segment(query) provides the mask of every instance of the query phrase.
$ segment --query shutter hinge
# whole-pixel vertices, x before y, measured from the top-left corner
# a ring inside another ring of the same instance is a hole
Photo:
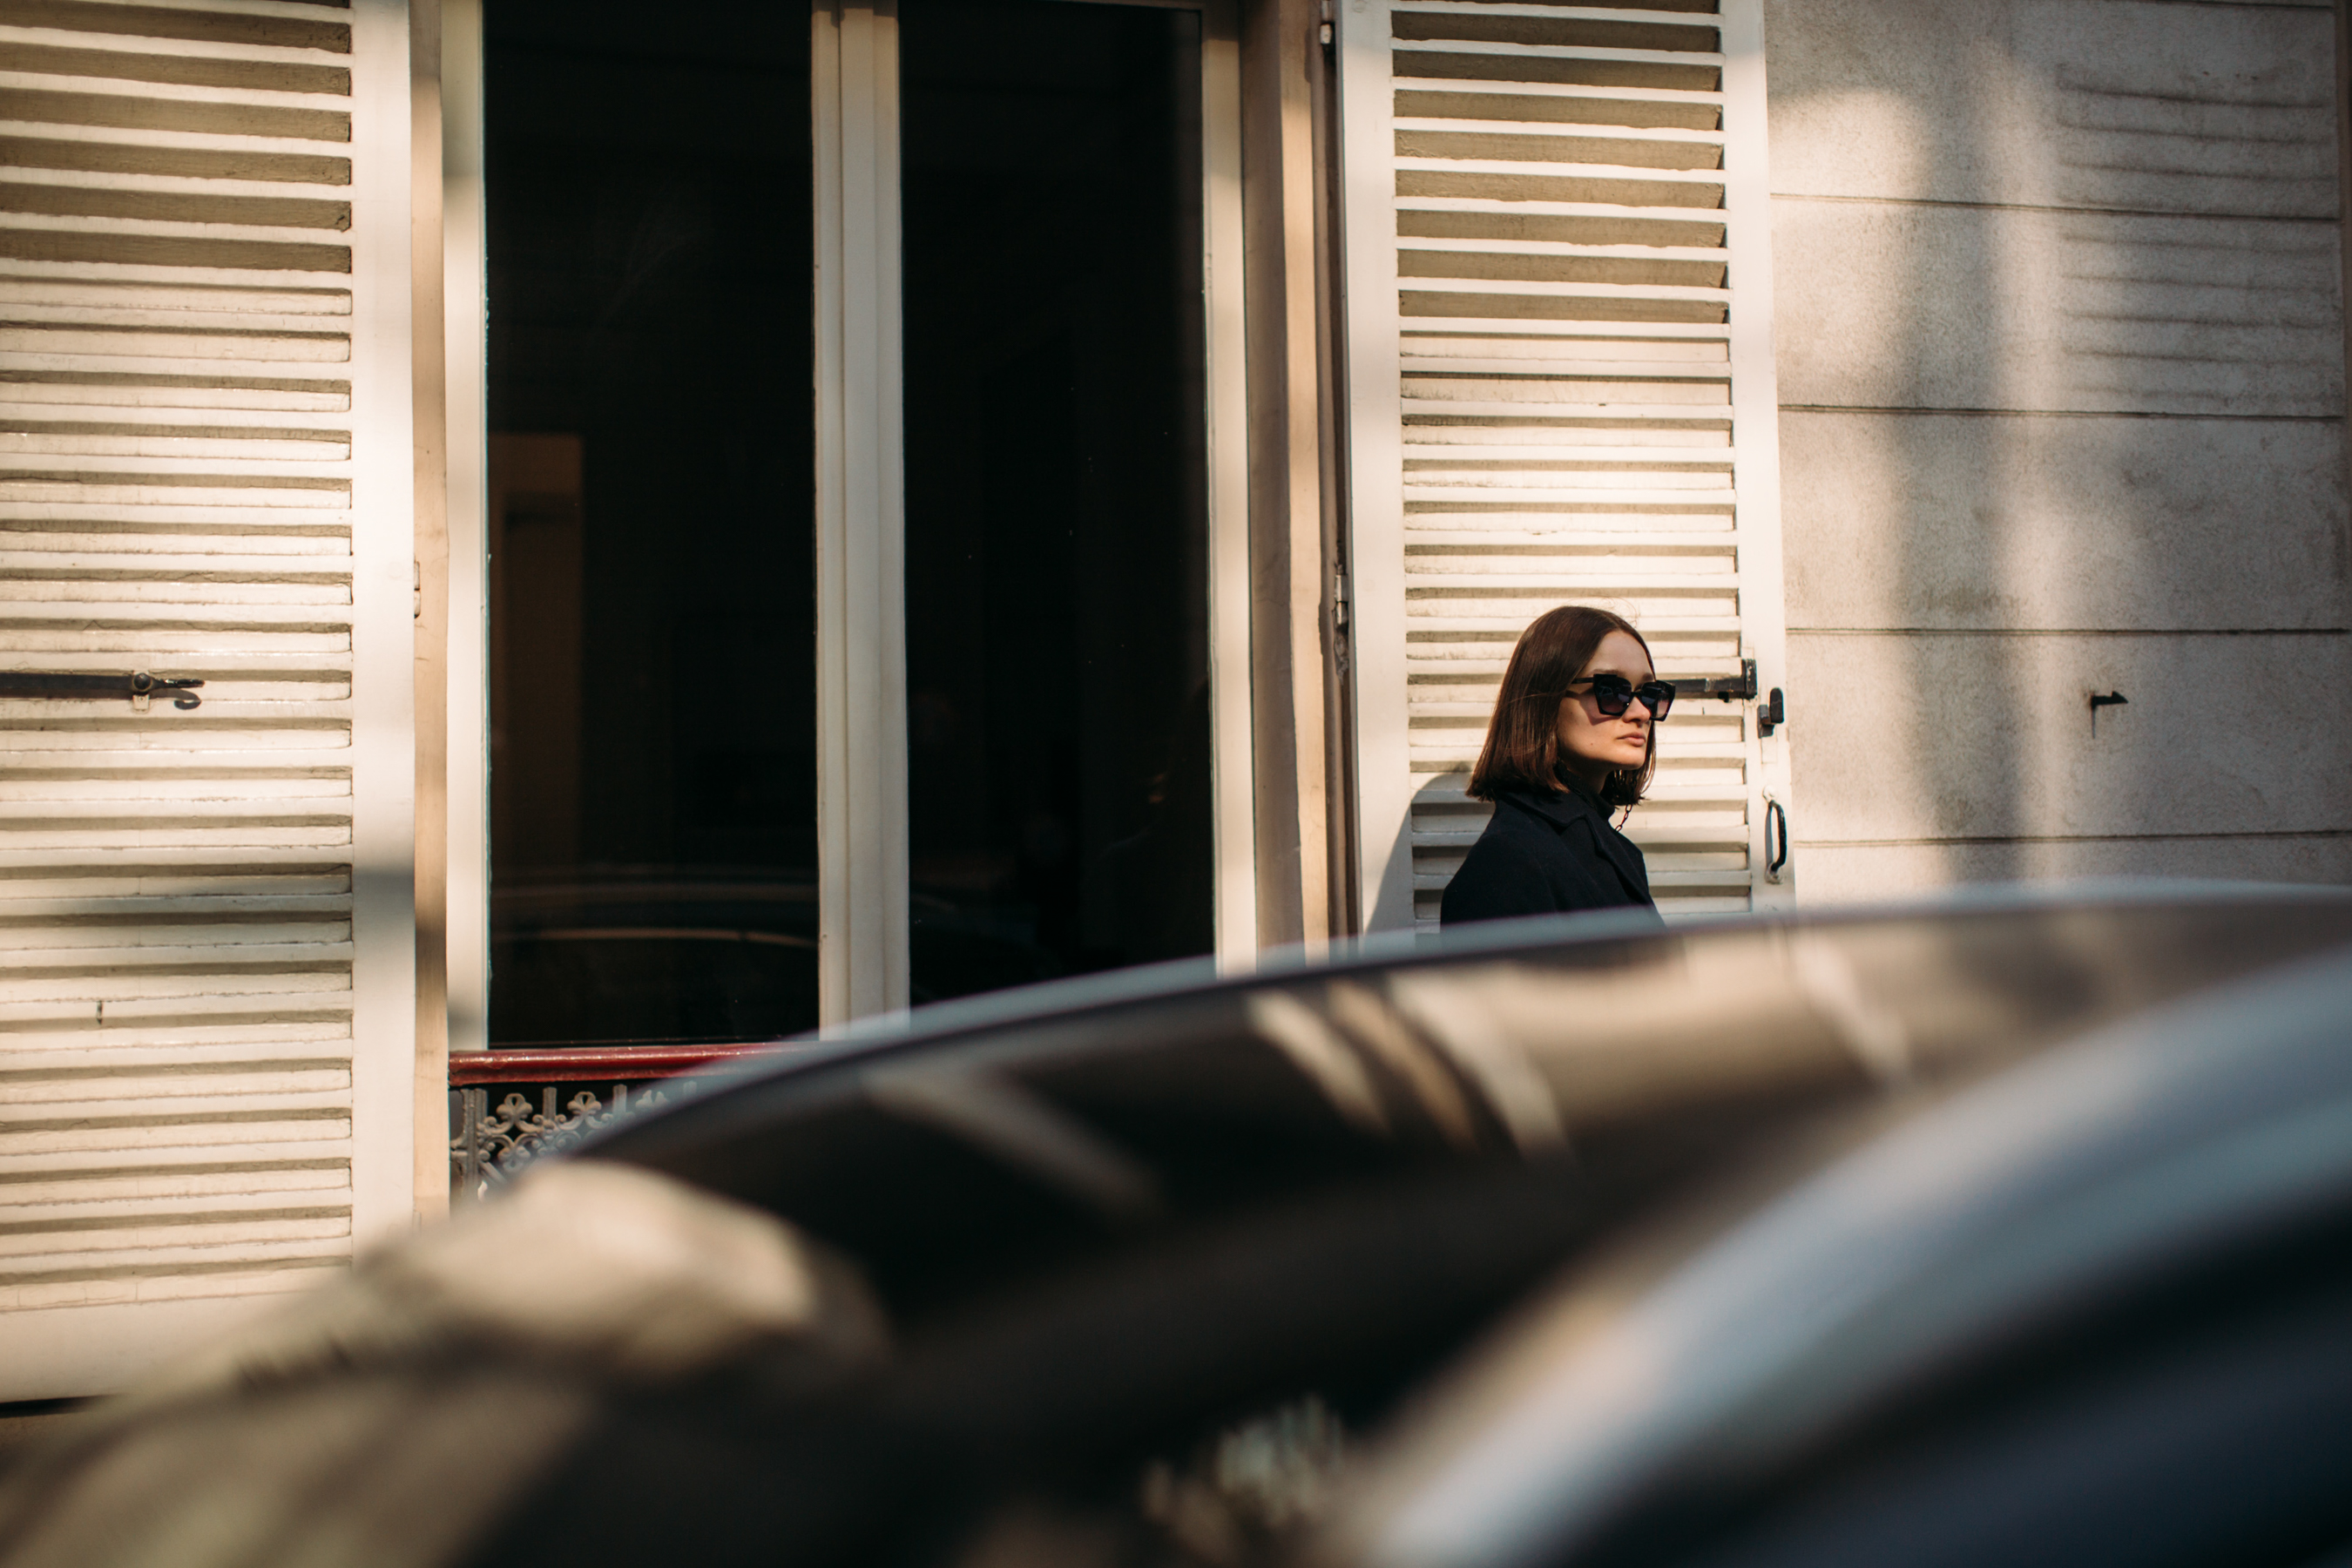
[[[413,559],[413,598],[412,619],[421,619],[423,605],[422,574],[421,561]]]
[[[1678,678],[1674,681],[1677,697],[1687,699],[1706,699],[1718,700],[1752,700],[1759,696],[1757,664],[1753,658],[1742,658],[1740,675],[1735,678]]]
[[[1759,688],[1757,661],[1753,658],[1741,658],[1741,673],[1737,678],[1677,678],[1674,682],[1678,697],[1699,700],[1758,701],[1754,722],[1759,737],[1769,737],[1788,721],[1782,689],[1770,689],[1769,693]]]
[[[1333,47],[1335,39],[1334,27],[1335,16],[1333,0],[1322,0],[1318,27],[1318,39],[1321,46],[1328,50]]]
[[[1344,571],[1335,571],[1332,578],[1331,599],[1331,621],[1335,630],[1345,628],[1349,623],[1349,600],[1348,579]]]

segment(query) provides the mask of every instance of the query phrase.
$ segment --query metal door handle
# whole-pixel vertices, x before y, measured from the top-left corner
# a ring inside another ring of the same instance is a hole
[[[174,707],[191,710],[202,703],[191,689],[205,684],[201,679],[157,677],[142,669],[124,675],[0,670],[0,699],[127,700],[142,711],[153,693],[173,693]]]
[[[1790,852],[1787,816],[1784,806],[1776,799],[1767,793],[1763,840],[1763,847],[1766,858],[1765,873],[1768,880],[1776,883],[1780,881],[1781,869],[1786,866]]]

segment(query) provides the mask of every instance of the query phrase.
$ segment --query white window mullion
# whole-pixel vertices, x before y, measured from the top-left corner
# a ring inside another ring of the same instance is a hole
[[[815,216],[816,473],[820,1016],[826,1027],[909,1005],[904,601],[904,514],[897,17],[893,0],[828,0],[814,7],[814,135]]]
[[[443,318],[447,440],[445,489],[447,521],[447,874],[445,921],[449,1050],[488,1049],[490,933],[487,395],[488,331],[484,160],[482,0],[441,0]],[[437,1149],[442,1127],[432,1128]]]
[[[1213,941],[1221,968],[1249,968],[1258,947],[1255,809],[1251,679],[1248,406],[1242,184],[1240,50],[1236,11],[1230,0],[1215,0],[1202,10],[1202,77],[1208,342],[1209,408],[1210,690],[1213,717]]]

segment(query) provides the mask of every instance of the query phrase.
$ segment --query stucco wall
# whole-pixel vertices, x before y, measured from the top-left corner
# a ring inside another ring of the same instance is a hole
[[[1808,903],[1891,894],[1948,882],[2027,877],[2168,874],[2352,882],[2352,688],[2334,18],[2329,6],[2183,0],[1771,0],[1768,11],[1775,267],[1799,888]],[[2093,690],[2127,697],[2091,724]]]

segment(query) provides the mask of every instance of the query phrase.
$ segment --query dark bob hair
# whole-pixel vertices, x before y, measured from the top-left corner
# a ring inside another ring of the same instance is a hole
[[[1559,793],[1566,786],[1559,769],[1560,748],[1558,731],[1560,706],[1607,635],[1621,630],[1649,648],[1633,624],[1610,611],[1588,606],[1563,606],[1538,616],[1520,637],[1508,663],[1484,746],[1472,774],[1467,793],[1490,801],[1502,792]],[[1644,761],[1640,768],[1612,771],[1600,795],[1603,805],[1613,807],[1638,805],[1650,784],[1656,765],[1656,727],[1652,725]]]

